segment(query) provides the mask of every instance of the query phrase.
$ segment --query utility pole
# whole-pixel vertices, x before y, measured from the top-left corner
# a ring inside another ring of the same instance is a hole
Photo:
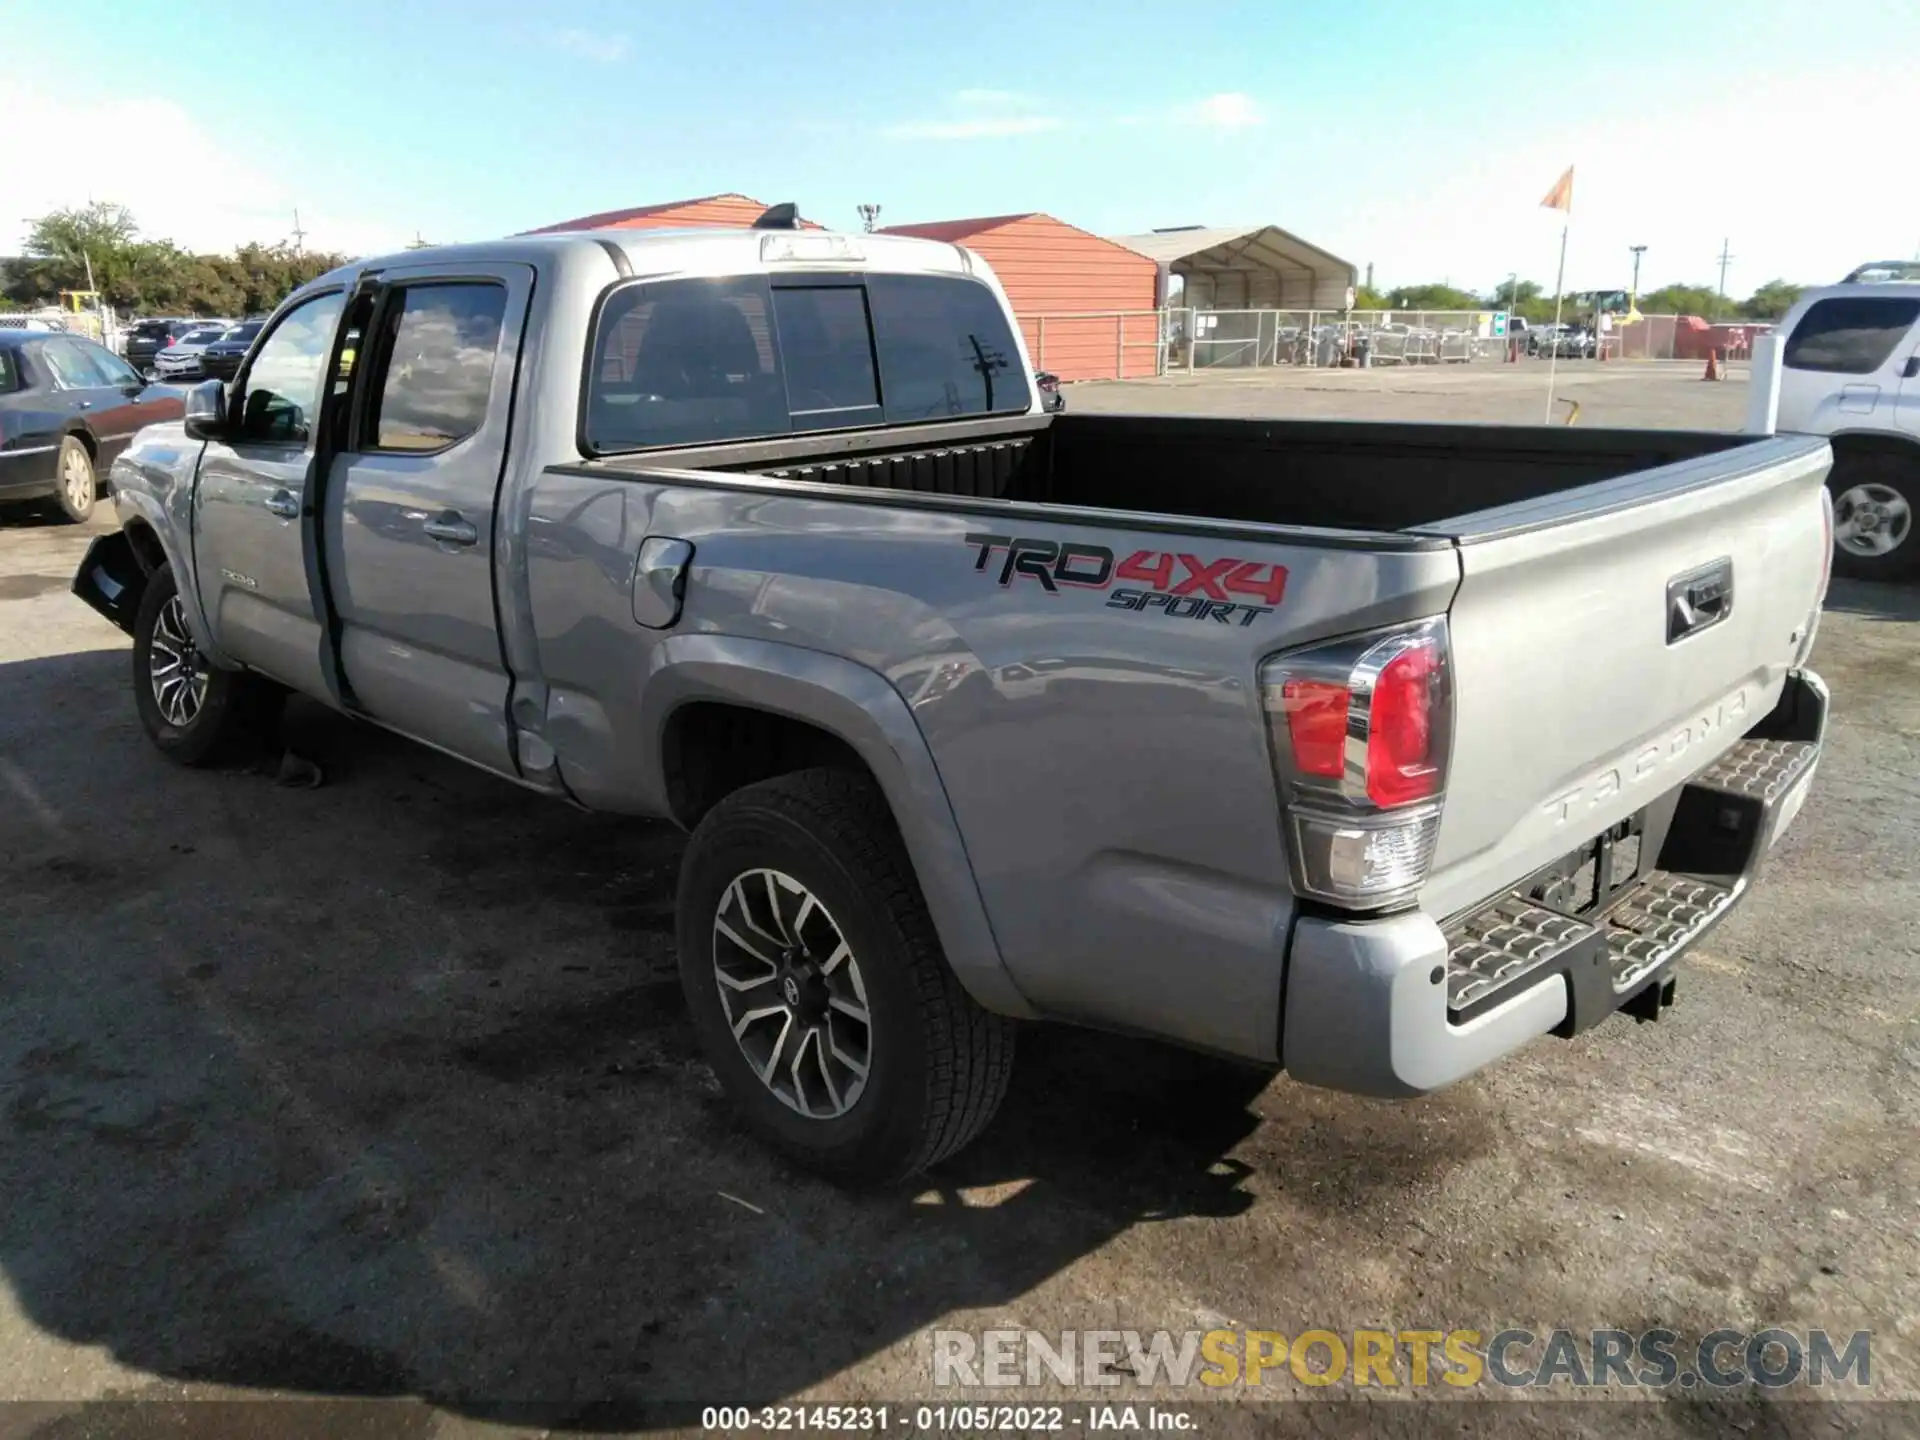
[[[1374,267],[1373,262],[1368,262],[1366,269],[1365,287],[1368,291],[1372,291],[1374,280]]]
[[[882,208],[879,204],[863,203],[856,206],[857,211],[861,217],[864,231],[870,233],[875,230],[877,220]]]
[[[1720,270],[1718,293],[1721,308],[1724,312],[1726,298],[1726,275],[1728,266],[1734,257],[1730,253],[1730,240],[1723,239],[1723,247],[1718,259]]]
[[[1642,256],[1648,247],[1643,244],[1629,246],[1633,259],[1632,278],[1629,301],[1629,313],[1634,310],[1637,302],[1638,284]]]
[[[305,232],[301,225],[297,207],[293,213],[293,226],[292,235],[296,256],[302,253]]]

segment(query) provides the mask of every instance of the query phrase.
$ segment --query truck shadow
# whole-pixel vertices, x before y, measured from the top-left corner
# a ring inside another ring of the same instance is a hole
[[[1906,621],[1920,620],[1920,586],[1910,582],[1895,583],[1862,581],[1836,576],[1832,581],[1824,608],[1829,611],[1859,615],[1872,619]]]
[[[700,1404],[773,1401],[867,1361],[878,1396],[930,1393],[922,1331],[948,1317],[1008,1305],[1143,1224],[1247,1213],[1255,1174],[1338,1233],[1356,1202],[1394,1204],[1489,1143],[1458,1110],[1443,1143],[1400,1109],[1368,1109],[1346,1154],[1298,1156],[1319,1110],[1293,1097],[1260,1137],[1267,1073],[1150,1044],[1063,1030],[1029,1030],[1002,1119],[966,1154],[898,1192],[850,1196],[776,1163],[740,1132],[688,1038],[670,951],[676,832],[572,811],[325,712],[295,710],[289,734],[329,777],[316,791],[276,788],[270,769],[185,773],[157,757],[132,722],[121,651],[0,666],[0,886],[11,916],[0,985],[0,1266],[21,1310],[39,1329],[146,1373],[167,1398],[263,1389],[337,1397],[416,1396],[460,1412],[559,1427],[691,1422]]]

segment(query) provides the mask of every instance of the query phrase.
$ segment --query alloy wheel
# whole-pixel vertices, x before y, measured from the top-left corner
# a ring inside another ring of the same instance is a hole
[[[833,915],[802,883],[777,869],[753,869],[737,875],[725,889],[713,925],[713,972],[728,1027],[754,1074],[785,1106],[810,1119],[834,1119],[850,1111],[865,1089],[872,1063],[874,1038],[865,986],[858,963]]]
[[[68,444],[61,457],[61,482],[65,496],[74,509],[84,511],[92,504],[94,483],[92,467],[84,451],[75,444]]]
[[[1864,483],[1847,488],[1837,498],[1834,509],[1834,540],[1841,548],[1857,556],[1874,557],[1890,554],[1904,543],[1911,529],[1912,515],[1908,501],[1900,492],[1889,486],[1877,483]]]
[[[157,614],[149,644],[149,670],[153,696],[164,720],[178,729],[191,724],[204,705],[209,681],[208,668],[187,625],[183,603],[177,594],[169,597]]]

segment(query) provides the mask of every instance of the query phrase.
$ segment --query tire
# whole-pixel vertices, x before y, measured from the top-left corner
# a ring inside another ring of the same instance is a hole
[[[1835,514],[1833,571],[1841,576],[1872,581],[1898,581],[1920,573],[1920,472],[1920,462],[1892,454],[1867,452],[1838,456],[1827,484],[1833,497]]]
[[[716,806],[696,828],[683,861],[676,909],[681,980],[698,1039],[720,1082],[754,1133],[790,1160],[842,1184],[868,1186],[902,1179],[959,1151],[988,1126],[1005,1094],[1014,1052],[1014,1022],[983,1010],[963,989],[947,965],[889,809],[870,778],[814,768],[741,788]],[[797,948],[773,938],[799,932]],[[781,921],[774,925],[774,894],[780,897]],[[787,1013],[751,1017],[773,1005]],[[864,1009],[864,1026],[848,1007]]]
[[[162,753],[179,763],[195,767],[213,765],[258,751],[274,735],[285,692],[272,682],[246,672],[217,668],[197,651],[187,627],[170,566],[163,566],[149,578],[137,611],[132,652],[132,674],[139,717],[148,736]],[[170,656],[185,669],[187,678],[164,681],[153,674],[156,666],[167,667]]]
[[[98,496],[98,485],[92,459],[84,444],[74,434],[62,437],[57,456],[55,501],[61,514],[71,523],[84,523],[91,518]]]

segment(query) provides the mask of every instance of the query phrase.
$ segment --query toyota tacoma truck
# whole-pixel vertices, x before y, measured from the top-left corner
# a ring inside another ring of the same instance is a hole
[[[691,832],[677,889],[677,955],[692,1025],[717,1075],[755,1131],[788,1155],[852,1184],[897,1178],[952,1154],[985,1127],[1005,1092],[1018,1022],[1051,1019],[1156,1037],[1283,1069],[1302,1082],[1386,1098],[1431,1092],[1532,1041],[1667,1007],[1681,955],[1737,904],[1806,795],[1821,748],[1828,694],[1807,666],[1829,569],[1828,443],[1819,438],[1047,413],[1001,285],[968,250],[926,240],[794,230],[775,217],[749,230],[548,234],[357,261],[302,288],[277,309],[232,380],[195,389],[185,421],[149,428],[112,470],[120,531],[94,542],[73,588],[132,636],[133,697],[151,741],[181,763],[207,765],[271,733],[276,703],[293,690],[577,807],[668,820]]]

